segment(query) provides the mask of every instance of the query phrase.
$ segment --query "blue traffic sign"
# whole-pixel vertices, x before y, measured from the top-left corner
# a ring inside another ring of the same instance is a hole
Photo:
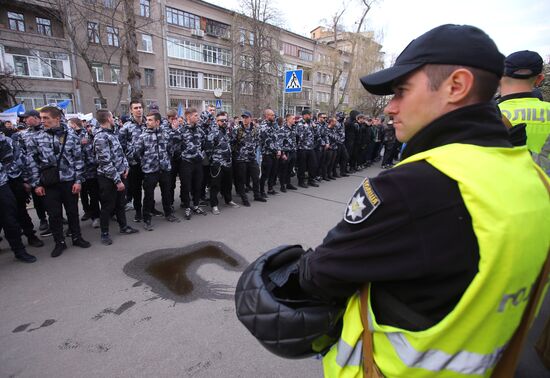
[[[216,99],[216,105],[215,105],[217,109],[221,109],[222,107],[222,100],[220,99]]]
[[[285,71],[285,88],[284,93],[295,93],[302,92],[302,87],[303,69],[298,69],[294,70]]]

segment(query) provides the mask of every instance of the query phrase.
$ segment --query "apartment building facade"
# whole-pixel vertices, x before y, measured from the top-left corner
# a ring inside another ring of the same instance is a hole
[[[127,79],[127,65],[123,49],[126,39],[123,0],[79,0],[74,6],[79,8],[71,12],[73,28],[68,27],[60,11],[39,0],[24,0],[10,1],[0,0],[3,9],[0,13],[0,71],[7,72],[18,82],[15,98],[18,103],[24,101],[27,108],[35,108],[48,103],[72,99],[68,112],[91,112],[102,107],[113,110],[117,114],[127,114],[130,94]],[[248,69],[251,57],[246,55],[255,42],[253,33],[243,27],[242,16],[230,10],[199,0],[133,0],[143,100],[146,107],[156,103],[162,110],[192,107],[202,110],[209,104],[217,104],[232,115],[258,106],[251,81],[244,79],[242,73]],[[270,77],[269,90],[261,96],[262,106],[269,106],[280,112],[298,113],[305,109],[327,111],[330,93],[331,73],[323,63],[333,52],[334,48],[324,41],[305,37],[271,25],[269,43],[273,51],[274,61],[267,70]],[[304,69],[302,93],[285,95],[283,108],[284,69]],[[345,61],[350,61],[350,54],[344,51],[338,56]],[[342,107],[354,107],[347,97]],[[338,85],[336,90],[340,91],[344,86]]]

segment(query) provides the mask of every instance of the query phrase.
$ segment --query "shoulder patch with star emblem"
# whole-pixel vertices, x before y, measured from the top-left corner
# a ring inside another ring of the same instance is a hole
[[[344,216],[344,220],[351,224],[357,224],[362,222],[368,218],[382,202],[380,198],[371,184],[369,179],[367,178],[358,188],[348,203]]]

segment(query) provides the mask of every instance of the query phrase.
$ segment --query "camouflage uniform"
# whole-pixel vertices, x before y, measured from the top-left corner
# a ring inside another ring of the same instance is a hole
[[[193,125],[186,124],[181,128],[176,129],[178,130],[173,130],[171,134],[177,149],[181,150],[180,180],[183,187],[183,205],[186,209],[190,209],[190,200],[189,193],[192,192],[194,207],[198,208],[200,201],[203,176],[203,170],[202,161],[205,156],[204,152],[204,148],[206,140],[206,135],[203,130],[199,125]]]
[[[144,175],[143,184],[144,193],[143,208],[143,218],[146,223],[151,222],[152,212],[154,205],[154,191],[157,184],[159,184],[161,191],[162,203],[165,216],[169,216],[172,212],[170,197],[170,178],[171,164],[170,153],[172,141],[168,132],[159,128],[147,128],[138,138],[134,147],[134,152],[136,160],[141,161],[141,167]]]
[[[232,132],[233,146],[233,160],[235,164],[236,185],[237,191],[246,205],[248,201],[245,191],[245,185],[248,181],[248,177],[252,178],[254,199],[262,198],[259,185],[259,167],[256,158],[256,150],[260,142],[258,129],[251,124],[246,128],[241,122],[238,126],[234,127]]]
[[[231,151],[232,136],[227,127],[219,127],[216,125],[211,128],[207,138],[206,148],[206,152],[209,157],[210,165],[209,169],[210,189],[210,206],[218,206],[218,193],[222,193],[226,204],[232,201],[232,196],[231,192],[233,179],[232,168],[232,149]]]
[[[282,158],[279,163],[279,178],[281,185],[281,191],[285,191],[288,186],[291,182],[291,173],[294,167],[296,161],[297,141],[296,126],[294,125],[289,127],[285,122],[279,130],[279,141],[282,153]]]
[[[93,135],[85,129],[74,130],[81,142],[82,153],[84,164],[84,171],[83,175],[84,179],[80,196],[84,212],[93,220],[100,217],[99,198],[99,190],[97,178],[97,163],[93,149]]]
[[[14,157],[10,139],[6,137],[3,133],[0,133],[0,226],[4,231],[5,236],[12,250],[16,254],[26,252],[21,240],[21,229],[18,220],[18,212],[16,199],[8,183],[9,178],[8,174],[8,170],[12,164]]]
[[[298,151],[297,153],[298,175],[299,184],[304,187],[306,186],[305,181],[305,173],[307,168],[308,176],[308,180],[309,184],[315,186],[314,180],[317,170],[317,159],[314,151],[315,137],[315,131],[312,125],[312,121],[306,122],[303,120],[296,125],[298,143],[297,144]]]
[[[28,139],[27,150],[27,159],[31,173],[31,183],[33,187],[41,186],[41,171],[48,168],[56,167],[62,148],[63,153],[59,161],[59,183],[45,187],[44,203],[49,216],[49,225],[56,244],[64,244],[64,240],[62,220],[62,208],[64,207],[66,212],[73,243],[77,240],[82,240],[79,222],[78,209],[78,195],[72,193],[73,184],[81,184],[83,177],[84,165],[80,141],[76,134],[62,123],[59,127],[41,130],[34,134]],[[65,140],[65,148],[63,149],[63,140]]]
[[[100,219],[100,225],[102,234],[108,234],[109,230],[110,216],[115,212],[120,229],[126,228],[127,224],[125,212],[125,208],[126,200],[124,191],[117,191],[116,185],[120,183],[125,183],[124,175],[129,169],[129,164],[119,140],[114,130],[106,128],[100,128],[93,138],[93,148],[98,165],[97,172],[97,178],[99,190],[99,196],[101,204]]]
[[[24,148],[24,142],[23,137],[20,132],[12,134],[12,138],[6,138],[11,147],[13,152],[13,161],[9,166],[7,172],[9,179],[9,186],[15,197],[17,208],[17,216],[18,222],[21,227],[23,232],[29,239],[36,239],[34,226],[26,208],[27,202],[30,201],[30,193],[28,193],[24,185],[30,182],[30,173],[26,159]]]
[[[279,140],[279,128],[276,122],[272,122],[264,121],[260,126],[260,134],[259,132],[260,145],[262,156],[262,164],[261,169],[262,173],[260,181],[260,193],[265,196],[265,183],[268,182],[268,192],[271,194],[276,194],[273,188],[277,179],[279,160],[277,153],[281,151]]]
[[[349,157],[347,150],[345,146],[345,127],[343,121],[341,122],[337,122],[335,127],[337,138],[337,153],[336,162],[334,165],[332,173],[334,177],[339,177],[336,171],[336,165],[338,164],[340,168],[340,176],[347,176],[346,169],[347,164]]]
[[[316,156],[317,166],[317,170],[315,176],[319,179],[323,178],[327,179],[327,175],[326,171],[327,167],[327,162],[326,160],[327,156],[325,146],[328,144],[327,139],[327,128],[325,122],[313,122],[312,125],[314,133],[314,152]]]
[[[143,173],[141,169],[140,163],[136,158],[134,152],[134,146],[138,138],[146,127],[146,118],[144,117],[140,120],[135,120],[133,116],[124,125],[118,132],[118,136],[122,147],[127,157],[130,168],[128,178],[128,186],[126,189],[126,195],[127,201],[133,200],[133,205],[136,212],[136,221],[140,221],[142,217],[142,193]]]

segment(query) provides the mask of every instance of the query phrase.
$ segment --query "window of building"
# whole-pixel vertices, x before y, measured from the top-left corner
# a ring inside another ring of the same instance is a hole
[[[253,57],[248,55],[241,55],[240,58],[240,67],[244,69],[251,70],[252,70],[254,62],[253,61]]]
[[[213,90],[219,88],[226,92],[231,92],[231,78],[226,76],[210,74],[204,74],[203,77],[204,82],[203,89],[208,90]]]
[[[48,36],[52,36],[51,22],[49,19],[37,17],[36,19],[37,27],[37,32],[40,34]]]
[[[203,62],[211,63],[219,65],[230,66],[230,58],[231,54],[229,50],[218,47],[206,45],[203,45]]]
[[[206,33],[212,35],[219,37],[229,38],[230,36],[230,26],[213,20],[207,19],[206,22]]]
[[[174,8],[170,7],[166,7],[166,17],[167,23],[177,25],[191,29],[200,29],[200,17],[196,15]]]
[[[140,16],[149,18],[150,16],[150,0],[140,0]]]
[[[103,65],[98,63],[94,63],[93,65],[92,63],[92,71],[96,81],[100,82],[104,82],[104,72]]]
[[[184,88],[197,89],[199,88],[198,83],[198,73],[193,71],[184,70],[180,69],[170,68],[169,71],[169,83],[170,87],[177,88]]]
[[[102,105],[101,100],[100,98],[94,98],[94,103],[96,110],[98,110],[102,109]],[[105,100],[106,102],[106,99]]]
[[[103,0],[103,5],[107,8],[109,8],[114,9],[115,7],[115,0]],[[95,1],[94,2],[95,4]]]
[[[73,101],[72,100],[72,95],[68,93],[53,93],[31,92],[23,92],[15,96],[17,103],[24,103],[27,109],[34,109],[39,108],[51,103],[58,103],[63,101],[70,100],[68,107],[66,109],[66,113],[74,113]]]
[[[299,58],[303,60],[309,61],[313,61],[313,52],[309,50],[301,49],[299,51]]]
[[[246,82],[242,82],[240,86],[240,94],[245,95],[253,95],[253,83],[248,81],[244,81]]]
[[[171,57],[196,61],[202,61],[202,52],[201,45],[193,42],[187,41],[183,41],[173,38],[168,37],[167,42],[168,56]]]
[[[24,18],[23,14],[14,12],[8,12],[9,29],[23,32],[25,31],[25,27]]]
[[[298,55],[298,46],[284,42],[283,41],[282,48],[283,46],[283,51],[285,55],[288,55],[297,57]]]
[[[87,25],[88,41],[91,43],[100,43],[99,28],[99,27],[98,23],[94,22],[88,22]]]
[[[68,61],[64,62],[63,60],[57,59],[47,58],[36,56],[20,56],[14,55],[13,57],[15,76],[22,76],[36,77],[49,78],[65,78],[65,63],[68,65]]]
[[[150,69],[146,68],[144,70],[144,86],[147,87],[154,87],[155,83],[154,76],[154,69]]]
[[[120,81],[120,76],[121,70],[119,66],[114,66],[114,65],[110,67],[111,73],[111,82],[114,83],[119,83]]]
[[[142,34],[141,45],[141,50],[147,52],[153,52],[152,40],[152,36],[147,34]]]
[[[119,28],[107,26],[106,28],[107,34],[107,41],[109,46],[119,47]]]

